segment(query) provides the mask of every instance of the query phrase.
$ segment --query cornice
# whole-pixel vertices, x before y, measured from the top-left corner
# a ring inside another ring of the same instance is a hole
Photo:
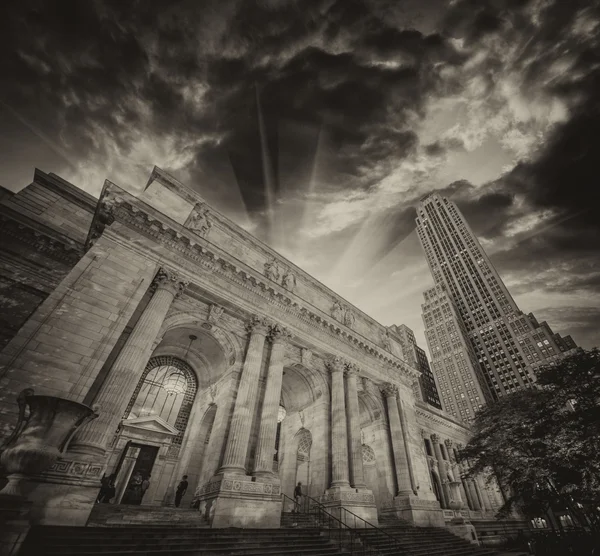
[[[32,227],[4,215],[0,213],[0,237],[11,237],[25,244],[30,246],[37,251],[45,254],[54,259],[65,263],[69,265],[74,265],[80,260],[83,255],[83,246],[65,237],[59,238],[43,231],[38,231]]]
[[[105,187],[97,214],[102,218],[95,218],[92,227],[99,226],[102,230],[90,230],[90,237],[99,237],[103,229],[113,218],[158,243],[162,244],[178,254],[209,271],[223,275],[235,283],[260,294],[272,303],[289,312],[295,313],[298,318],[308,324],[314,329],[319,329],[378,360],[381,364],[396,370],[412,381],[420,377],[420,372],[358,333],[347,327],[296,295],[282,287],[205,239],[198,236],[141,201],[112,184],[108,183]]]
[[[472,430],[467,425],[456,422],[450,417],[435,414],[427,409],[417,405],[415,409],[417,416],[435,425],[440,425],[449,429],[463,434],[469,436],[472,434]]]

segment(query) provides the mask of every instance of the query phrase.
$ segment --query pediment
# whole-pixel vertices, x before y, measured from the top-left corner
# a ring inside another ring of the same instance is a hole
[[[170,435],[177,435],[179,431],[174,427],[161,418],[156,416],[145,416],[136,418],[127,419],[122,422],[122,427]]]

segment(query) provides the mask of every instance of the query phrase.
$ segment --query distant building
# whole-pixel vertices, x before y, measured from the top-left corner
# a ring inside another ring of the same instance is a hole
[[[434,376],[431,370],[425,351],[417,345],[413,331],[405,325],[392,325],[389,329],[392,335],[400,344],[406,361],[417,367],[421,374],[418,385],[420,391],[414,394],[427,403],[439,409],[443,408],[440,399]]]
[[[532,314],[526,315],[519,309],[485,252],[455,204],[437,194],[430,194],[422,198],[418,208],[417,231],[436,285],[434,298],[430,299],[426,296],[423,311],[436,377],[446,379],[453,395],[455,386],[450,381],[459,371],[451,366],[454,351],[461,342],[457,336],[462,336],[473,351],[475,358],[474,365],[479,364],[482,374],[475,367],[472,374],[481,378],[481,394],[488,388],[494,398],[531,386],[535,380],[535,367],[555,359],[576,346],[571,337],[564,338],[554,333],[546,322],[539,323]],[[447,311],[456,311],[456,338],[446,337],[448,318],[439,305],[451,307]],[[440,302],[444,294],[452,303]],[[460,392],[470,401],[469,392]],[[466,415],[469,402],[462,406]],[[438,341],[439,345],[431,344],[432,340]]]

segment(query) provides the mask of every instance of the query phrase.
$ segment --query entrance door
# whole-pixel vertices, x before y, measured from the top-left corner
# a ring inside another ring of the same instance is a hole
[[[117,472],[117,503],[140,505],[142,500],[142,492],[141,488],[143,479],[150,476],[159,448],[155,446],[151,446],[133,443],[129,443],[124,450]]]

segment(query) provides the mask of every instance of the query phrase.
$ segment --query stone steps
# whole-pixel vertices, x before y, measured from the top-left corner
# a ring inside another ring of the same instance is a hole
[[[338,556],[344,553],[317,530],[252,529],[212,529],[170,528],[150,527],[148,525],[140,527],[60,527],[40,526],[32,528],[23,547],[22,556],[80,556],[155,555],[166,556],[170,555],[189,556],[258,556],[262,555],[325,556]]]
[[[148,525],[170,527],[188,527],[195,528],[208,526],[198,511],[193,509],[181,509],[168,507],[102,504],[96,504],[92,510],[87,525],[97,527],[117,527],[133,525]]]

